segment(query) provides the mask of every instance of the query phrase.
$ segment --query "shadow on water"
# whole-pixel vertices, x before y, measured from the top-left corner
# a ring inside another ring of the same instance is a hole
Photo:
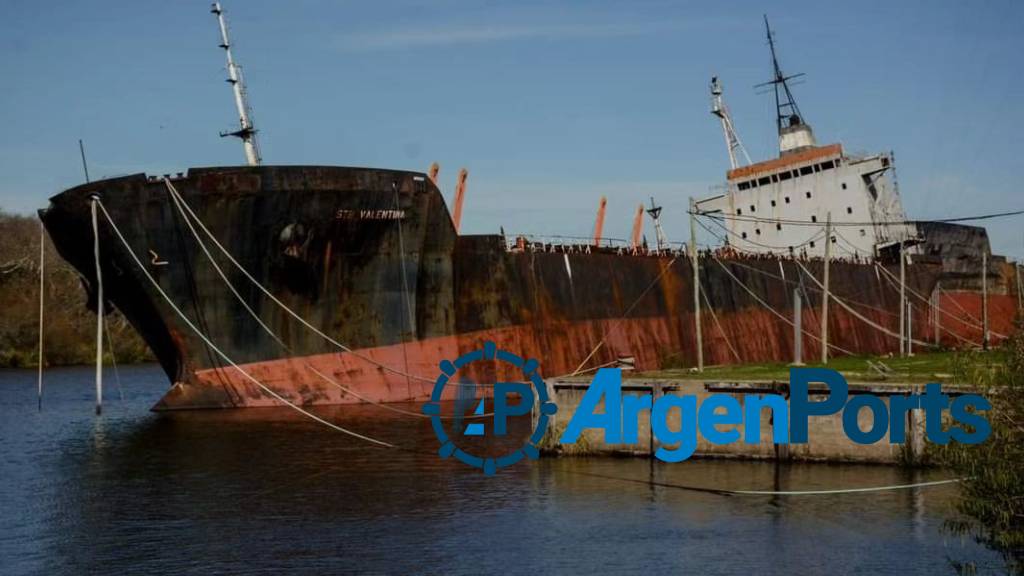
[[[147,411],[167,386],[162,374],[151,366],[123,370],[125,402],[111,401],[102,418],[92,417],[89,370],[53,371],[43,414],[35,413],[34,379],[30,373],[0,374],[0,428],[4,437],[2,495],[0,553],[8,573],[132,573],[165,574],[228,572],[513,573],[613,573],[647,571],[743,573],[950,573],[946,557],[992,558],[974,545],[945,539],[939,529],[955,493],[954,487],[848,495],[804,497],[721,496],[596,476],[732,489],[810,489],[898,484],[944,477],[941,471],[911,472],[876,466],[800,465],[700,460],[671,465],[644,459],[546,459],[501,470],[494,479],[452,460],[440,460],[429,422],[364,406],[317,408],[317,413],[363,434],[404,445],[405,451],[376,448],[323,427],[285,408],[157,414]]]

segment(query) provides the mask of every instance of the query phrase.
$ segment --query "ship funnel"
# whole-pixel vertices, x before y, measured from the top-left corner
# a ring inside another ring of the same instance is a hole
[[[810,126],[801,122],[799,116],[794,115],[789,118],[789,122],[788,126],[781,128],[779,132],[779,146],[781,155],[785,155],[816,146],[816,140]]]

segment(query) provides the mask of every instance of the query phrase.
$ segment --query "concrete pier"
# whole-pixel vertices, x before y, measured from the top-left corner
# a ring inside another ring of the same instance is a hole
[[[713,457],[751,459],[917,465],[926,464],[924,412],[920,410],[908,411],[905,420],[906,442],[898,444],[890,444],[891,427],[882,439],[873,444],[858,444],[849,439],[843,431],[842,411],[832,415],[809,418],[808,443],[774,445],[772,411],[763,407],[760,420],[760,443],[748,444],[743,439],[745,432],[743,423],[734,426],[741,434],[740,442],[722,445],[712,444],[700,435],[694,457]],[[586,380],[559,380],[548,383],[549,393],[559,407],[558,413],[552,417],[543,446],[546,452],[559,455],[595,455],[652,457],[659,444],[652,432],[649,409],[638,414],[638,443],[610,444],[604,441],[604,431],[588,429],[573,445],[559,445],[558,440],[578,406],[589,384]],[[755,381],[745,382],[710,382],[695,380],[651,380],[623,379],[622,396],[650,394],[655,402],[662,395],[696,395],[699,404],[712,394],[730,394],[743,406],[751,395],[776,394],[788,398],[788,382]],[[881,396],[888,409],[891,396],[923,392],[923,384],[873,383],[849,383],[849,395],[872,394]],[[862,409],[858,415],[859,428],[869,430],[873,423],[873,412]],[[673,410],[669,412],[669,427],[673,430],[680,430],[681,410]],[[968,389],[943,386],[943,392],[952,396],[968,393]],[[811,384],[811,399],[820,400],[827,391]],[[817,389],[822,397],[815,398]]]

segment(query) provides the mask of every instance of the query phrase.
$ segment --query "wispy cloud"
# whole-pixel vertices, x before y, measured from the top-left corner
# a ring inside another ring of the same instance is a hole
[[[528,39],[606,38],[637,36],[678,29],[681,24],[672,22],[637,22],[633,23],[590,24],[518,25],[469,25],[457,27],[424,29],[388,29],[362,33],[350,34],[341,37],[341,47],[348,51],[380,51],[439,46],[501,42]]]

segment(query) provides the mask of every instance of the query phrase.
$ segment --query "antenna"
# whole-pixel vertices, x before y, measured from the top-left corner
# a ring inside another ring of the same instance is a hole
[[[780,146],[780,154],[816,145],[810,128],[805,122],[790,89],[789,81],[804,76],[803,72],[786,76],[782,71],[777,58],[773,34],[765,14],[764,19],[767,39],[771,55],[774,75],[772,80],[755,86],[755,88],[767,86],[772,86],[774,91],[777,114],[776,120]]]
[[[660,222],[660,214],[663,207],[655,205],[654,198],[651,196],[650,201],[651,206],[647,211],[654,223],[656,235],[656,242],[658,252],[668,247],[668,241]]]
[[[240,68],[234,61],[230,47],[227,28],[220,3],[216,2],[212,4],[211,12],[217,16],[221,35],[221,42],[220,47],[224,49],[226,56],[228,77],[226,81],[231,84],[238,113],[240,127],[238,131],[220,133],[220,137],[233,136],[242,140],[247,162],[251,166],[259,166],[262,161],[256,137],[256,130],[251,120],[251,109],[248,104],[246,91]]]
[[[90,179],[84,149],[84,145],[82,139],[79,139],[78,142],[80,150],[82,165],[85,177],[86,183],[90,183]]]
[[[724,102],[722,86],[717,76],[713,76],[710,85],[712,107],[710,112],[720,119],[724,134],[730,161],[730,168],[735,169],[742,165],[738,162],[736,151],[740,150],[748,165],[752,162],[736,131],[732,119]]]

